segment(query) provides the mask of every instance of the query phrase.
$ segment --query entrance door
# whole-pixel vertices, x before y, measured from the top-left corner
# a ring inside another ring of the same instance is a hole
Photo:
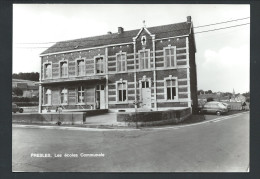
[[[100,109],[105,109],[105,95],[104,90],[101,90],[100,93]]]
[[[149,81],[142,81],[141,84],[142,84],[141,87],[142,103],[142,108],[152,109],[151,108],[151,91]]]
[[[97,85],[96,88],[96,109],[105,109],[105,98],[104,85]]]

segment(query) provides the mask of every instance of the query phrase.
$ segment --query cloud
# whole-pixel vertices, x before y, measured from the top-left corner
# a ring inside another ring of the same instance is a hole
[[[205,89],[210,89],[214,91],[230,91],[234,88],[238,92],[244,92],[249,91],[250,56],[249,51],[249,45],[243,45],[236,48],[228,46],[222,48],[216,51],[216,50],[207,49],[204,53],[204,60],[201,65],[198,65],[198,78],[199,88]]]

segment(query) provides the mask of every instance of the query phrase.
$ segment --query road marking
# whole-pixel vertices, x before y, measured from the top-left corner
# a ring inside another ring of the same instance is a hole
[[[178,128],[188,127],[198,125],[207,123],[212,122],[217,122],[221,121],[235,117],[239,116],[243,114],[247,113],[249,112],[243,112],[241,113],[228,116],[221,117],[214,119],[202,122],[191,124],[184,125],[182,126],[178,126]],[[168,129],[176,129],[176,127],[169,127],[159,128],[153,127],[155,128],[149,128],[152,129],[157,129],[161,130]]]
[[[32,128],[49,129],[55,129],[70,130],[87,131],[130,131],[141,130],[139,129],[133,129],[135,128],[127,129],[117,129],[113,128],[109,129],[101,128],[94,128],[80,127],[76,127],[54,126],[47,126],[31,125],[16,124],[12,124],[12,127],[21,128]]]

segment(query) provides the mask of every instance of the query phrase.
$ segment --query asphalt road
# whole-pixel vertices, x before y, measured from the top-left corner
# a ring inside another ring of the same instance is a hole
[[[249,163],[249,112],[204,122],[192,125],[181,126],[162,128],[164,127],[135,130],[77,130],[77,128],[69,130],[42,128],[13,127],[13,162],[12,166],[14,171],[36,172],[41,171],[57,172],[61,171],[68,172],[244,172],[248,171]],[[89,154],[102,154],[98,157],[91,157],[86,155]],[[39,154],[46,154],[52,157],[36,157]],[[71,157],[64,157],[67,153]],[[84,154],[84,156],[79,155]]]

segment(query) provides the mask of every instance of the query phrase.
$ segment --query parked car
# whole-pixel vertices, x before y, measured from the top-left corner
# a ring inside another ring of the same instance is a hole
[[[227,103],[222,102],[224,106],[225,105],[228,109],[229,112],[231,109],[231,105]]]
[[[199,109],[199,113],[213,113],[218,115],[218,116],[222,114],[227,113],[229,111],[227,106],[226,106],[221,102],[212,101],[210,102],[205,103],[201,109]]]
[[[19,107],[17,104],[13,103],[12,104],[12,112],[17,113],[15,112],[23,113],[24,109],[23,111],[23,108]]]

